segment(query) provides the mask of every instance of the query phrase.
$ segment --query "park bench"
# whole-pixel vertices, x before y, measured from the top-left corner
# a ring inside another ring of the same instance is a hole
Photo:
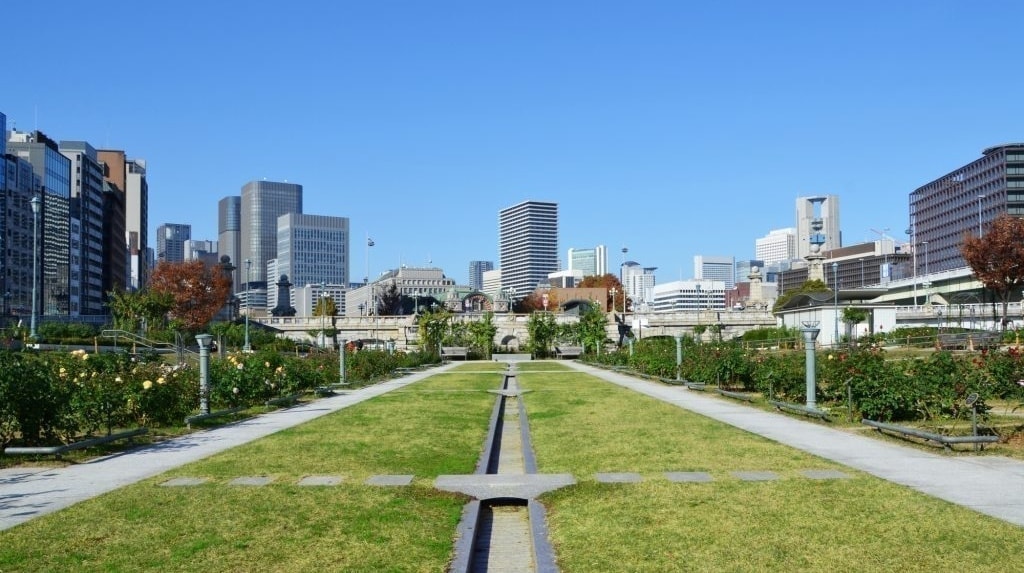
[[[126,431],[79,441],[64,445],[48,447],[8,447],[3,451],[7,455],[53,455],[59,460],[63,454],[74,450],[83,449],[100,445],[123,439],[129,439],[148,433],[148,429],[143,427],[132,430]]]
[[[816,408],[812,408],[802,405],[785,402],[772,400],[770,403],[775,406],[777,410],[786,411],[820,419],[824,421],[832,421],[827,412]]]
[[[753,401],[753,395],[751,394],[738,392],[728,391],[719,388],[716,389],[717,393],[723,396],[744,401],[751,402]]]
[[[966,333],[954,333],[938,334],[938,346],[942,349],[951,350],[956,349],[960,350],[967,349],[979,349],[990,348],[998,345],[1001,338],[1000,334],[995,332],[970,332]]]
[[[197,415],[189,416],[184,419],[187,428],[191,429],[191,425],[197,422],[214,419],[225,416],[231,415],[245,410],[245,407],[240,406]]]
[[[689,389],[692,390],[705,391],[706,387],[705,383],[701,382],[684,381],[684,385]]]
[[[556,357],[564,359],[573,358],[577,358],[583,354],[583,347],[577,346],[556,346],[555,349]]]
[[[467,361],[469,352],[468,347],[441,347],[441,358],[444,360],[449,360],[457,357]]]
[[[866,419],[862,419],[862,423],[876,429],[881,433],[887,432],[903,438],[917,438],[923,440],[927,443],[932,442],[940,445],[948,450],[953,450],[952,446],[958,444],[981,444],[994,443],[999,441],[998,436],[987,435],[953,436],[943,435],[918,429]]]

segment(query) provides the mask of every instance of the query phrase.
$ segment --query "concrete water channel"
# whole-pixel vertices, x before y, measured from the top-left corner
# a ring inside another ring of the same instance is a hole
[[[576,483],[569,474],[538,474],[530,437],[528,419],[517,381],[515,362],[510,362],[497,396],[487,437],[474,474],[467,476],[438,476],[435,484],[439,489],[463,493],[474,498],[465,506],[458,530],[454,559],[449,571],[453,573],[537,572],[544,573],[558,571],[548,539],[544,508],[535,498],[545,492]]]

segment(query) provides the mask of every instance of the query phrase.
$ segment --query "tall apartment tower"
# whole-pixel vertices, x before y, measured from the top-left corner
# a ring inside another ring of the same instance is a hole
[[[217,242],[208,240],[194,240],[190,239],[184,241],[183,248],[185,261],[189,261],[198,260],[211,267],[219,263],[219,259],[217,251]]]
[[[910,241],[917,254],[917,276],[968,266],[958,250],[965,234],[984,235],[987,225],[1001,213],[1024,218],[1024,143],[1013,143],[984,149],[982,157],[947,174],[913,191],[909,196],[910,218]]]
[[[839,217],[839,200],[837,195],[824,195],[822,196],[798,197],[796,201],[796,228],[797,258],[805,258],[812,252],[808,237],[815,232],[812,228],[812,222],[816,219],[815,204],[820,205],[820,218],[823,225],[820,233],[824,235],[824,242],[821,246],[820,252],[841,248],[842,244]],[[760,259],[760,255],[755,255]]]
[[[502,289],[516,288],[517,298],[533,292],[538,285],[546,281],[548,274],[558,271],[558,203],[535,201],[525,201],[499,211],[499,239],[500,267],[502,275]]]
[[[230,262],[234,268],[232,272],[232,287],[234,292],[241,290],[241,275],[242,263],[240,246],[241,242],[240,234],[241,230],[241,196],[228,196],[221,199],[218,203],[218,260],[225,256],[229,257]]]
[[[73,228],[77,226],[79,232],[71,234],[70,272],[71,294],[70,315],[102,315],[106,313],[103,279],[104,271],[104,166],[99,162],[96,150],[85,141],[60,141],[58,150],[70,160],[71,172],[75,174],[71,181],[70,215]]]
[[[469,287],[475,291],[482,291],[484,288],[484,282],[483,277],[485,272],[490,271],[494,269],[494,265],[493,261],[470,261],[469,266]]]
[[[797,258],[797,229],[793,227],[771,230],[767,235],[755,240],[755,259],[763,261],[764,265],[769,265]]]
[[[601,276],[607,273],[607,248],[603,245],[599,245],[589,249],[580,249],[572,248],[568,249],[568,270],[578,270],[582,271],[584,277],[589,276]]]
[[[280,216],[289,213],[302,213],[302,186],[284,182],[252,181],[243,185],[241,193],[240,258],[237,266],[242,267],[242,284],[250,283],[253,289],[265,289],[268,282],[266,268],[267,262],[277,257],[277,223]]]
[[[350,230],[349,219],[345,217],[291,213],[287,213],[278,217],[277,230],[277,276],[268,277],[268,306],[273,307],[277,302],[276,283],[282,274],[287,275],[292,285],[290,304],[294,307],[299,308],[295,296],[296,292],[304,286],[326,284],[334,290],[346,288],[349,282]],[[344,314],[344,308],[338,307],[339,314]]]
[[[734,271],[735,261],[734,257],[696,255],[694,258],[694,278],[697,280],[721,281],[725,283],[726,291],[735,287],[735,276]]]
[[[166,223],[157,227],[157,262],[182,262],[186,260],[185,253],[185,242],[191,240],[191,225],[186,224]]]
[[[28,133],[11,131],[7,144],[7,152],[30,163],[40,185],[35,191],[42,200],[39,218],[39,249],[40,295],[37,299],[37,312],[41,315],[68,315],[70,311],[71,290],[70,275],[71,230],[70,225],[71,163],[60,151],[57,143],[39,131]]]

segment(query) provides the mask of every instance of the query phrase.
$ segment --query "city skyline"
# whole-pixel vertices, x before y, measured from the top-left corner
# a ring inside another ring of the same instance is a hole
[[[409,3],[398,10],[370,5],[322,5],[313,19],[302,4],[288,11],[204,5],[203,18],[195,18],[186,0],[184,9],[145,5],[130,10],[84,14],[29,2],[4,7],[5,21],[12,22],[11,62],[54,61],[57,66],[21,66],[17,88],[4,93],[9,128],[42,131],[57,140],[85,140],[98,149],[123,149],[148,161],[150,245],[160,222],[190,223],[196,239],[217,240],[217,202],[247,181],[266,179],[303,184],[306,212],[349,218],[353,237],[374,237],[377,246],[368,262],[358,248],[350,264],[374,276],[402,265],[442,267],[464,285],[469,260],[498,260],[498,239],[493,214],[509,204],[540,198],[559,203],[561,245],[607,245],[613,254],[628,246],[631,259],[659,268],[665,279],[688,275],[692,257],[706,251],[753,259],[755,240],[773,229],[792,226],[792,204],[797,196],[834,195],[841,197],[844,245],[878,238],[871,229],[887,229],[896,241],[907,240],[910,193],[956,166],[970,163],[987,147],[1024,139],[1024,121],[1011,112],[1021,79],[1012,73],[1015,30],[1024,8],[1011,3],[989,12],[956,1],[903,6],[870,1],[847,7],[800,2],[779,6],[734,1],[699,7],[661,1],[629,7],[529,3],[441,10]],[[64,62],[68,52],[118,53],[126,74],[113,75]],[[280,41],[243,50],[225,45],[222,38],[273,27]],[[17,40],[18,29],[43,30],[51,41],[38,45]],[[94,25],[119,31],[82,42],[81,31]],[[977,90],[982,77],[1000,77],[999,90]],[[168,30],[189,30],[190,43],[182,46]],[[322,54],[334,64],[325,70],[310,54]],[[951,81],[950,70],[968,70]]]

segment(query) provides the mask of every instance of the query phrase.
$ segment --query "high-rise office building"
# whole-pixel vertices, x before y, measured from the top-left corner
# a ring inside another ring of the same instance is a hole
[[[123,218],[124,236],[122,240],[125,244],[127,260],[124,282],[129,289],[135,290],[144,287],[148,281],[149,265],[148,220],[148,186],[145,160],[128,158],[123,150],[97,150],[97,158],[107,166],[105,178],[120,194],[123,204]]]
[[[981,158],[956,169],[913,191],[909,197],[911,242],[918,267],[914,275],[918,276],[968,266],[958,250],[966,233],[984,236],[985,226],[1002,213],[1024,218],[1024,142],[986,148]]]
[[[199,260],[208,266],[213,266],[219,264],[218,245],[216,241],[204,240],[190,240],[183,241],[184,259],[186,261]]]
[[[755,258],[762,261],[766,265],[770,265],[784,261],[788,261],[797,258],[797,246],[798,240],[796,228],[791,227],[780,229],[770,230],[768,235],[755,240]]]
[[[658,267],[643,267],[635,261],[626,261],[620,269],[621,281],[629,299],[633,301],[633,308],[640,308],[653,302],[653,292],[656,282],[655,272]]]
[[[107,313],[105,292],[103,287],[104,261],[104,166],[99,162],[95,148],[85,141],[60,141],[58,150],[70,160],[71,173],[75,174],[71,181],[70,215],[73,227],[78,227],[78,233],[72,232],[70,260],[70,282],[71,288],[70,315],[101,315]]]
[[[694,278],[698,280],[723,281],[726,290],[732,289],[735,285],[735,278],[734,269],[735,261],[734,257],[696,255],[694,258]]]
[[[478,291],[482,291],[484,287],[483,277],[485,272],[490,271],[494,269],[494,265],[493,261],[470,261],[469,266],[469,285],[471,289]]]
[[[238,266],[242,266],[242,284],[251,283],[251,288],[265,289],[268,281],[266,267],[268,261],[277,257],[277,223],[280,216],[289,213],[302,214],[302,185],[283,182],[261,181],[252,181],[243,185],[241,193],[240,258]],[[245,267],[251,267],[248,272]]]
[[[166,223],[157,227],[157,252],[156,254],[157,262],[182,262],[186,260],[185,253],[185,242],[191,240],[191,225],[186,224]]]
[[[71,166],[68,158],[61,154],[58,144],[40,131],[26,133],[11,130],[7,145],[7,152],[28,162],[39,179],[40,186],[36,191],[42,200],[39,217],[40,282],[37,311],[41,315],[68,315],[70,311],[71,288],[70,279],[71,230],[70,225]]]
[[[0,289],[3,304],[2,313],[4,326],[15,324],[20,320],[27,324],[32,307],[33,273],[33,238],[34,222],[30,202],[41,186],[41,180],[34,170],[32,164],[18,156],[0,154]],[[0,149],[6,145],[6,135],[0,135]]]
[[[568,270],[578,270],[582,271],[584,277],[591,276],[601,276],[607,273],[607,248],[603,245],[599,245],[593,248],[589,248],[580,249],[572,248],[568,249]]]
[[[756,259],[752,259],[750,260],[740,260],[735,262],[734,284],[749,282],[749,278],[752,268],[757,267],[761,273],[762,278],[764,275],[764,269],[765,265],[764,261]]]
[[[347,287],[349,280],[349,258],[350,250],[349,219],[345,217],[291,213],[287,213],[278,217],[277,230],[277,276],[268,277],[268,304],[277,304],[276,283],[282,274],[287,275],[293,287],[290,299],[291,306],[298,308],[302,306],[295,298],[296,290],[309,285],[327,284],[335,289]],[[339,315],[345,310],[339,306]]]
[[[558,203],[535,201],[525,201],[499,211],[499,247],[503,289],[515,288],[517,297],[525,296],[547,280],[547,275],[558,270]]]
[[[234,269],[231,274],[233,292],[240,290],[242,261],[241,256],[241,240],[240,236],[241,228],[241,196],[228,196],[221,199],[218,203],[218,261],[225,256],[229,257],[230,262]]]
[[[821,252],[840,248],[842,244],[839,215],[839,201],[838,196],[832,195],[800,197],[796,198],[796,213],[797,225],[796,230],[797,258],[804,258],[811,253],[811,244],[808,239],[814,231],[812,223],[816,219],[820,219],[822,225],[820,233],[824,235],[824,242],[820,247]],[[760,255],[755,255],[760,259]]]

